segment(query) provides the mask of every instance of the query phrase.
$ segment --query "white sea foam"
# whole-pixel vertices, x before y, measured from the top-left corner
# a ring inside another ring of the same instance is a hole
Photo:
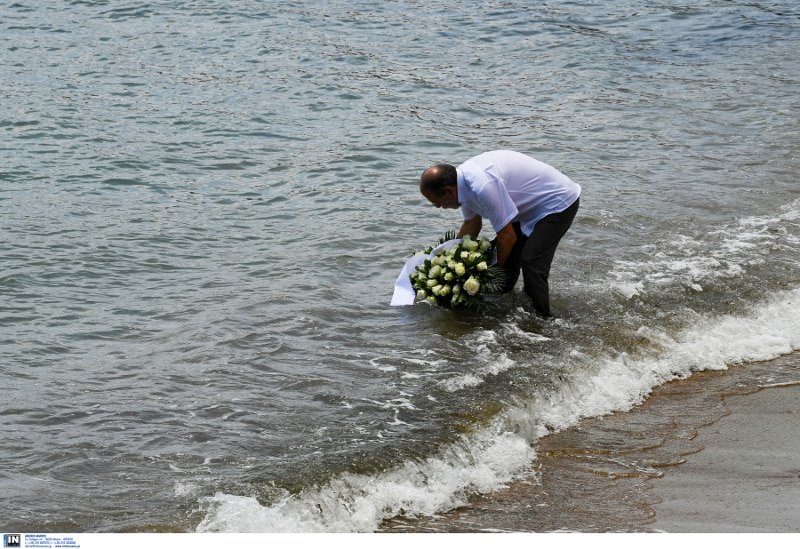
[[[779,292],[769,301],[747,315],[700,318],[688,329],[676,336],[650,328],[641,328],[641,335],[658,344],[660,351],[654,356],[635,358],[623,353],[607,357],[590,356],[576,349],[567,355],[583,373],[549,394],[541,395],[508,409],[493,425],[452,446],[441,455],[421,461],[408,462],[400,467],[375,476],[344,474],[323,486],[312,487],[296,495],[288,495],[273,505],[263,506],[254,499],[220,493],[203,501],[205,516],[198,531],[261,532],[345,532],[372,531],[385,519],[402,513],[427,515],[439,513],[463,504],[469,491],[487,492],[502,486],[528,467],[536,455],[530,444],[546,433],[573,425],[583,418],[629,409],[644,399],[653,388],[671,379],[690,376],[695,370],[724,369],[733,364],[767,360],[800,349],[800,289]]]
[[[383,519],[405,512],[430,515],[444,511],[465,503],[469,491],[489,491],[512,479],[512,473],[525,467],[535,456],[530,446],[522,437],[508,433],[496,434],[484,432],[463,445],[451,447],[445,455],[420,462],[409,462],[401,467],[376,476],[344,474],[324,486],[310,489],[296,495],[288,495],[275,505],[264,507],[253,498],[219,493],[203,501],[208,513],[197,529],[201,532],[354,532],[374,530]]]
[[[725,316],[717,318],[701,318],[691,327],[676,337],[642,327],[640,335],[658,343],[661,349],[657,357],[635,359],[624,353],[613,357],[606,357],[593,373],[575,380],[555,393],[535,400],[515,412],[521,425],[535,417],[533,436],[541,436],[552,430],[558,430],[574,424],[582,418],[596,416],[620,410],[627,410],[642,401],[654,387],[672,379],[690,376],[694,371],[727,369],[730,365],[769,360],[800,349],[800,289],[777,293],[769,303],[745,316]],[[597,360],[596,357],[584,357],[583,360]]]
[[[638,260],[618,260],[609,274],[613,277],[612,289],[627,299],[646,294],[652,288],[656,290],[667,285],[678,283],[697,292],[703,291],[703,285],[716,280],[729,280],[741,276],[749,266],[763,264],[773,257],[777,248],[796,250],[800,243],[794,227],[800,214],[800,200],[782,207],[783,213],[770,217],[754,217],[744,218],[729,226],[711,232],[698,239],[685,235],[673,235],[669,241],[658,244],[646,244],[640,249],[646,259]]]
[[[490,330],[481,330],[467,343],[471,348],[476,358],[475,362],[479,365],[475,370],[456,375],[451,378],[443,380],[438,384],[447,391],[454,392],[464,388],[477,386],[484,382],[486,376],[496,375],[515,366],[516,362],[507,356],[497,343],[497,334]]]

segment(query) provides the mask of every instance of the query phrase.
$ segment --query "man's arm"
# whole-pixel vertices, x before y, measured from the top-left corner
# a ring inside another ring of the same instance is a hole
[[[482,218],[479,214],[473,218],[464,221],[458,233],[457,237],[461,238],[466,235],[470,235],[473,239],[477,239],[482,227]]]
[[[503,267],[507,259],[517,240],[517,235],[511,223],[507,223],[500,231],[497,231],[498,242],[497,259],[497,264],[499,267]]]

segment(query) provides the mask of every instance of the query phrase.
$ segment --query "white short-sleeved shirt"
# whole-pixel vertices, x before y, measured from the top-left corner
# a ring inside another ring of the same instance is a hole
[[[579,198],[581,191],[580,186],[553,167],[518,152],[500,150],[487,152],[469,159],[457,167],[458,200],[465,220],[472,219],[478,215],[489,219],[494,230],[498,231],[511,222],[519,222],[523,233],[530,236],[536,223],[545,216],[565,210]]]

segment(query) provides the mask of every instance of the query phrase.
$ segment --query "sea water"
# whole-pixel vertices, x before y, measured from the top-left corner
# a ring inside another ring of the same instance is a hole
[[[0,153],[0,374],[4,395],[0,409],[0,499],[7,531],[196,531],[261,532],[374,531],[391,517],[441,514],[524,475],[536,464],[538,439],[588,418],[631,408],[669,380],[795,354],[800,348],[800,123],[800,9],[793,0],[660,2],[288,2],[159,0],[154,2],[5,2],[0,8]],[[427,306],[390,307],[394,281],[409,255],[461,224],[458,212],[432,209],[416,188],[423,168],[498,148],[515,149],[554,165],[582,186],[581,210],[556,255],[550,284],[557,321],[539,321],[521,291],[491,300],[485,314],[459,313]]]

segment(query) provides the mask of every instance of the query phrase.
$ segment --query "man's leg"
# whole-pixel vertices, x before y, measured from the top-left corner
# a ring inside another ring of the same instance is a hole
[[[541,316],[552,317],[549,301],[549,272],[558,244],[571,225],[579,206],[577,199],[574,204],[562,212],[550,215],[537,222],[532,233],[528,239],[522,252],[521,265],[525,292],[532,300],[534,307]]]

